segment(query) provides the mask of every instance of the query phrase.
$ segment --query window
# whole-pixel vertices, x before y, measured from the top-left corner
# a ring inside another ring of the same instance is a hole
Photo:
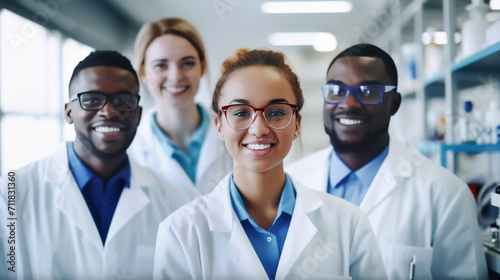
[[[68,93],[67,86],[73,69],[77,63],[87,55],[92,49],[68,38],[63,38],[58,32],[52,31],[17,15],[4,9],[0,11],[0,152],[0,162],[1,174],[5,174],[10,169],[16,169],[40,158],[51,154],[63,140],[74,140],[74,131],[72,127],[66,124],[64,117],[64,104],[68,99]]]

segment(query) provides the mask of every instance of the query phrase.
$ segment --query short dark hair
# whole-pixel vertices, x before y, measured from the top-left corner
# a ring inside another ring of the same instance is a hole
[[[129,59],[124,56],[117,51],[105,50],[98,50],[91,52],[88,56],[78,63],[73,72],[69,82],[70,87],[74,79],[79,73],[81,71],[87,68],[93,67],[106,66],[114,67],[129,71],[131,73],[132,73],[138,85],[139,85],[139,80],[137,74],[132,65]]]
[[[327,74],[333,64],[337,59],[345,57],[362,56],[377,58],[382,60],[389,76],[393,81],[394,85],[397,86],[398,84],[398,78],[397,69],[394,61],[390,55],[386,52],[380,48],[374,45],[370,44],[363,43],[361,44],[354,45],[344,50],[335,57],[332,61],[328,67]]]

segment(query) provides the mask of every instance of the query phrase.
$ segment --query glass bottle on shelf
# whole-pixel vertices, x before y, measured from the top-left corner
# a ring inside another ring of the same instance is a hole
[[[459,118],[458,123],[458,138],[460,143],[465,144],[478,144],[478,140],[482,137],[483,131],[484,131],[483,126],[479,120],[474,116],[473,109],[473,104],[469,99],[463,103],[465,113]]]

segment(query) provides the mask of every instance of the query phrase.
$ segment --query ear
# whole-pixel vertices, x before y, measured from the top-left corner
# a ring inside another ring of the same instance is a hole
[[[143,110],[141,109],[144,109],[140,106],[136,109],[139,110],[139,115],[138,126],[140,124],[142,117],[142,112]]]
[[[144,68],[144,64],[141,64],[139,67],[138,72],[138,76],[141,83],[146,83],[146,78]]]
[[[219,134],[219,139],[223,140],[222,127],[222,119],[217,116],[217,117],[214,118],[214,122],[217,130],[218,136]]]
[[[398,92],[396,92],[396,94],[392,100],[391,105],[390,111],[391,115],[392,116],[396,114],[396,113],[399,109],[401,104],[402,98],[401,94]]]
[[[301,117],[300,113],[299,115],[298,113],[296,116],[295,126],[295,130],[294,139],[296,139],[300,133]]]
[[[70,105],[71,104],[67,103],[65,105],[65,118],[67,122],[67,123],[72,124],[73,124],[72,116],[71,115],[72,111],[70,107]]]

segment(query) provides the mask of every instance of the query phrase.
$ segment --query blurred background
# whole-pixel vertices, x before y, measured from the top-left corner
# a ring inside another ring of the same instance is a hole
[[[205,105],[209,105],[213,88],[219,76],[221,62],[240,47],[279,50],[285,53],[292,67],[299,76],[305,97],[300,144],[295,144],[287,160],[292,161],[329,145],[329,139],[324,132],[322,119],[323,101],[320,86],[325,83],[326,70],[333,57],[348,46],[363,42],[373,43],[388,51],[397,62],[399,74],[399,91],[403,96],[402,107],[391,123],[391,135],[405,141],[408,145],[453,170],[468,182],[485,182],[500,174],[496,128],[500,121],[498,117],[500,57],[500,1],[440,0],[302,1],[224,0],[0,0],[0,168],[2,174],[50,154],[61,141],[74,140],[74,128],[66,124],[63,115],[64,104],[68,98],[67,90],[69,78],[75,65],[94,49],[111,49],[120,51],[133,61],[133,41],[143,23],[166,17],[181,17],[192,23],[201,33],[208,55],[208,70],[197,98]],[[466,116],[462,105],[468,99],[474,103],[474,115],[481,123],[475,137],[475,151],[463,146],[458,128],[461,119]],[[146,108],[152,105],[152,100],[147,91],[141,88],[142,104]]]

